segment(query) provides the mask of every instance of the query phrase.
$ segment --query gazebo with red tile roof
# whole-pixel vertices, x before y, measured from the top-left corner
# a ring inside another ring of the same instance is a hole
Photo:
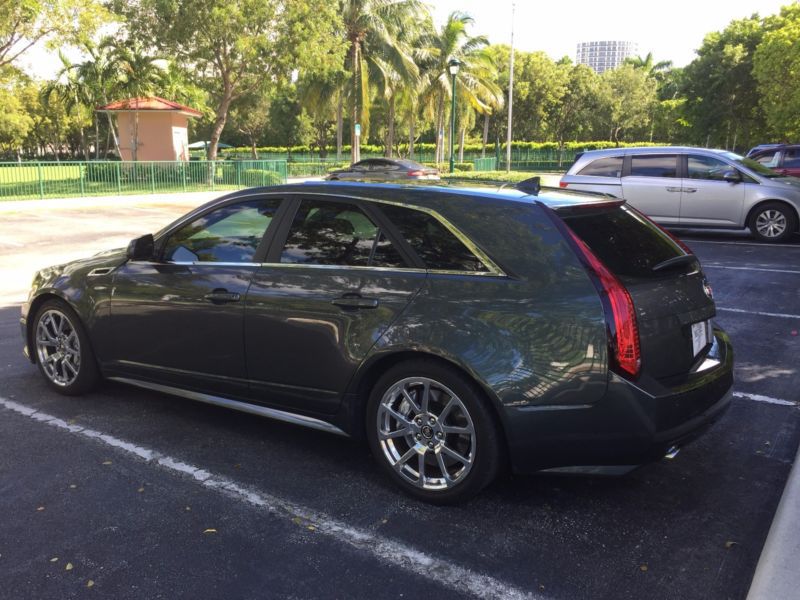
[[[192,108],[158,97],[144,97],[119,100],[97,108],[97,112],[115,113],[117,121],[120,151],[122,160],[163,161],[188,160],[188,119],[201,117],[202,113]]]

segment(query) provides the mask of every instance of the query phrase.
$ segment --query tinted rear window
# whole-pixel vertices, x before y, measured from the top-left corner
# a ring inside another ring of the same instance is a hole
[[[450,231],[432,215],[416,210],[390,205],[381,205],[380,209],[389,218],[409,244],[424,262],[428,269],[439,270],[478,272],[488,271],[486,265]]]
[[[558,211],[559,215],[567,224],[590,248],[595,254],[613,273],[622,278],[656,278],[675,274],[675,270],[653,272],[652,268],[663,261],[685,254],[681,248],[666,234],[651,222],[625,205],[600,207],[577,207]]]
[[[623,157],[611,157],[603,158],[593,161],[581,170],[578,174],[584,176],[612,177],[617,178],[621,177],[623,162]]]
[[[670,178],[677,177],[677,155],[634,155],[631,159],[631,176]]]

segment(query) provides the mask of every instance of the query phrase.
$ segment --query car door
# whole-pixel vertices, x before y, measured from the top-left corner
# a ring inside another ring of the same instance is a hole
[[[248,374],[253,400],[294,410],[331,413],[338,409],[341,397],[355,371],[379,337],[398,317],[424,283],[426,272],[419,261],[403,242],[392,238],[378,212],[366,202],[334,197],[303,196],[295,198],[284,225],[276,236],[265,263],[256,271],[247,295],[244,327]]]
[[[800,147],[792,147],[784,149],[783,156],[781,167],[777,171],[783,175],[787,175],[796,177],[800,177]]]
[[[680,216],[681,190],[681,181],[678,175],[678,155],[670,153],[656,153],[652,154],[634,154],[628,156],[629,164],[624,167],[622,181],[623,198],[636,208],[657,222],[665,224],[678,224]]]
[[[739,172],[734,166],[719,158],[697,154],[687,154],[684,159],[686,163],[684,169],[685,176],[682,180],[682,192],[680,224],[691,226],[741,227],[744,223],[743,207],[747,182],[742,179],[733,182],[724,180],[725,173]]]
[[[227,203],[207,210],[158,239],[158,259],[128,262],[115,271],[111,302],[112,358],[109,368],[113,374],[133,377],[231,395],[244,394],[247,390],[243,335],[244,301],[252,276],[258,269],[261,254],[265,253],[264,234],[273,222],[282,202],[280,197],[259,197]]]

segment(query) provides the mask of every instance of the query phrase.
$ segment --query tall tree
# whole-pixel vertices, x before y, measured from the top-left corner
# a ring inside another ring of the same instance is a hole
[[[126,17],[131,33],[144,43],[150,43],[163,52],[176,56],[182,62],[193,65],[202,84],[208,90],[215,109],[215,114],[207,156],[211,160],[216,159],[218,143],[226,123],[232,102],[268,82],[286,81],[293,70],[312,70],[342,63],[344,44],[337,35],[341,30],[341,19],[336,4],[323,0],[176,0],[169,2],[158,0],[114,0],[115,10]]]
[[[606,71],[601,76],[601,98],[605,107],[604,120],[609,139],[617,144],[629,133],[638,131],[640,135],[646,130],[650,123],[653,105],[656,101],[656,82],[643,71],[630,65],[625,65]]]
[[[356,136],[356,126],[361,127],[365,135],[368,130],[371,99],[370,83],[376,72],[388,76],[387,67],[404,77],[414,77],[418,70],[408,47],[398,40],[398,33],[405,25],[421,17],[425,10],[418,0],[341,0],[341,9],[345,38],[347,45],[347,66],[350,76],[349,96],[351,123],[351,159],[353,163],[360,159],[360,136]]]
[[[800,139],[800,88],[797,84],[797,79],[800,74],[800,4],[795,3],[782,9],[779,17],[769,20],[773,30],[766,33],[755,52],[753,73],[757,82],[761,105],[764,111],[770,131],[776,139]]]
[[[447,20],[440,30],[431,34],[426,42],[430,59],[423,65],[426,88],[423,96],[429,110],[433,116],[436,140],[436,162],[444,161],[444,140],[440,132],[444,131],[447,112],[446,102],[452,95],[452,77],[449,72],[448,63],[453,57],[461,63],[456,79],[457,90],[476,110],[483,113],[502,103],[502,91],[495,81],[497,76],[493,58],[487,49],[488,41],[485,36],[470,36],[467,30],[474,20],[468,15],[457,11],[450,14]]]
[[[108,20],[108,14],[99,1],[95,0],[0,0],[0,68],[12,63],[37,43],[50,40],[60,46],[66,44],[79,44],[90,38],[99,25]]]
[[[692,125],[693,143],[729,148],[737,146],[737,140],[747,146],[765,134],[765,118],[760,104],[756,80],[753,75],[753,56],[767,29],[757,14],[749,18],[732,21],[723,31],[710,33],[705,38],[696,58],[685,68],[683,94],[687,99],[685,106],[687,118]]]

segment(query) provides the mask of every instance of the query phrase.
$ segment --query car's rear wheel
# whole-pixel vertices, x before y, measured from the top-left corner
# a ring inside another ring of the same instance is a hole
[[[768,202],[756,208],[751,216],[749,225],[752,235],[760,240],[768,242],[780,242],[789,238],[797,229],[796,217],[791,209],[786,205],[779,202]]]
[[[76,313],[65,302],[58,300],[48,300],[37,310],[32,329],[34,350],[37,366],[47,382],[52,388],[65,395],[75,395],[85,393],[94,387],[99,377],[95,359],[88,337]]]
[[[380,378],[373,389],[369,400],[367,418],[367,434],[372,452],[384,469],[402,488],[415,497],[438,504],[454,503],[470,499],[494,479],[500,466],[502,453],[501,435],[492,410],[481,391],[474,384],[454,369],[434,361],[414,360],[396,365]]]

